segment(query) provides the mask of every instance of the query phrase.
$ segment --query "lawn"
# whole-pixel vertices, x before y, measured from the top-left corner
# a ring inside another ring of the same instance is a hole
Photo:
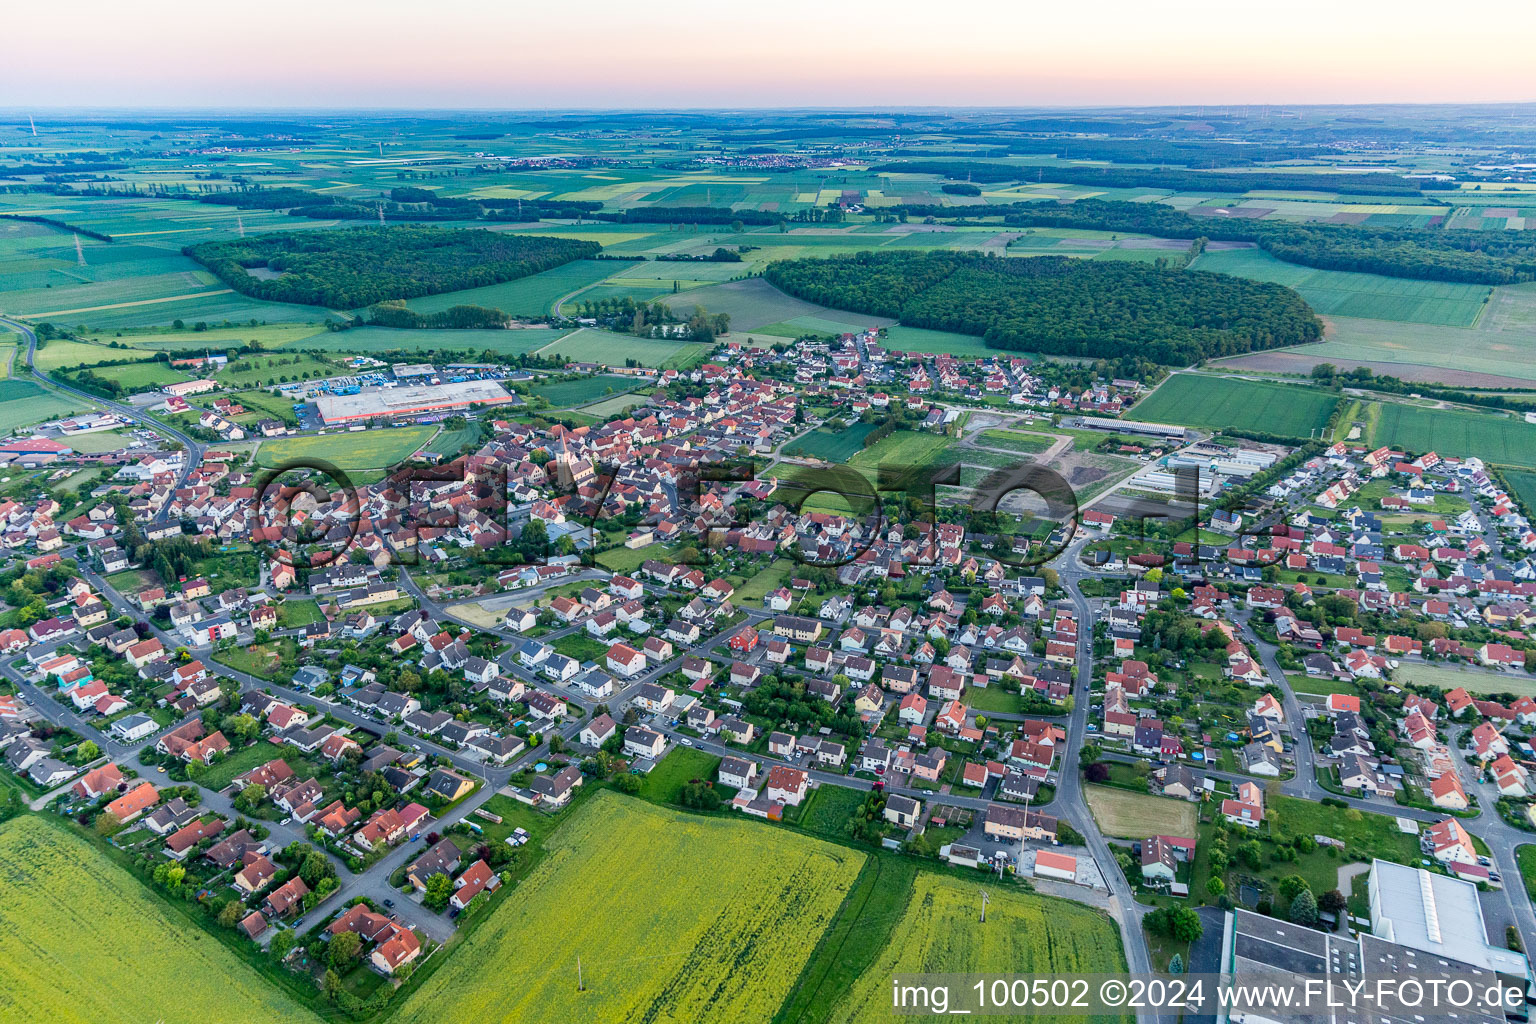
[[[1142,839],[1158,833],[1192,838],[1196,835],[1197,815],[1195,806],[1189,802],[1097,785],[1085,785],[1084,793],[1095,819],[1105,835],[1119,838]]]
[[[767,594],[785,585],[791,576],[794,566],[792,562],[786,559],[776,559],[773,563],[744,583],[735,593],[734,600],[739,607],[758,606]]]
[[[872,446],[861,450],[849,459],[850,464],[873,473],[884,463],[900,468],[911,467],[943,466],[957,461],[957,454],[950,450],[955,440],[946,436],[899,429]]]
[[[279,628],[286,629],[299,628],[323,621],[324,616],[315,600],[287,600],[277,605]]]
[[[280,438],[264,441],[257,450],[256,464],[263,467],[281,467],[300,459],[314,459],[328,462],[343,470],[389,469],[413,455],[436,433],[436,428],[427,426],[381,429],[306,437]]]
[[[832,430],[822,426],[799,438],[784,450],[785,455],[811,457],[834,463],[843,463],[862,450],[864,440],[879,424],[858,422],[839,430]]]
[[[979,876],[974,881],[932,873],[920,873],[915,879],[905,913],[895,925],[881,953],[838,1000],[825,1020],[839,1023],[891,1021],[891,976],[924,973],[957,974],[1003,971],[1010,975],[1051,974],[1070,976],[1093,973],[1121,973],[1127,968],[1123,947],[1115,925],[1100,912],[1075,903],[1016,890]],[[989,894],[986,925],[976,923],[983,889]],[[1003,1020],[1041,1019],[1010,1015]]]
[[[1536,678],[1524,673],[1502,673],[1446,663],[1433,664],[1405,659],[1393,673],[1394,681],[1434,686],[1444,689],[1465,688],[1469,693],[1478,695],[1511,694],[1517,696],[1536,696]]]
[[[25,816],[0,827],[0,962],[13,968],[0,974],[0,1004],[7,1019],[62,1022],[162,1021],[166,1024],[204,1024],[238,1017],[274,1021],[306,1021],[318,1019],[241,961],[233,952],[168,907],[143,884],[79,838],[38,817]]]
[[[221,760],[210,765],[205,773],[197,781],[205,787],[215,791],[222,790],[230,784],[234,777],[275,759],[287,760],[296,771],[302,771],[302,767],[296,759],[303,757],[292,748],[280,747],[270,742],[263,740],[250,746],[234,750]],[[300,774],[298,778],[303,779],[304,775]]]
[[[831,839],[842,840],[847,837],[846,824],[858,809],[867,795],[864,791],[837,785],[823,785],[815,791],[801,814],[799,825],[806,830]]]
[[[675,803],[683,787],[688,783],[695,780],[712,781],[721,758],[697,749],[674,745],[642,780],[641,796],[656,803]]]
[[[693,816],[599,791],[546,840],[546,858],[519,886],[513,897],[467,939],[401,1008],[394,1019],[403,1024],[440,1024],[483,1019],[572,1021],[767,1020],[781,1003],[857,877],[866,856],[848,849],[751,822]],[[575,986],[577,952],[582,956],[584,992]]]
[[[1516,851],[1518,868],[1531,899],[1536,900],[1536,846],[1527,844],[1519,846]]]
[[[603,663],[613,641],[597,639],[583,632],[576,632],[553,642],[552,646],[560,653],[584,663],[589,662]]]
[[[659,545],[647,545],[646,547],[635,549],[619,547],[602,552],[596,556],[597,563],[610,571],[625,574],[632,574],[645,561],[666,554],[665,548]]]
[[[1314,388],[1178,372],[1132,408],[1127,415],[1130,420],[1191,426],[1212,430],[1229,429],[1257,431],[1304,439],[1314,431],[1325,427],[1339,400],[1336,395]]]

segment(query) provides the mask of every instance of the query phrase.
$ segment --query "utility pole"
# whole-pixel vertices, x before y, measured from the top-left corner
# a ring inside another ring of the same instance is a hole
[[[984,889],[981,893],[981,907],[980,922],[985,924],[985,916],[989,898],[988,894]]]
[[[77,265],[82,267],[87,265],[85,257],[78,233],[74,234],[74,243],[77,255]]]
[[[582,978],[582,970],[580,957],[578,954],[578,992],[584,991],[584,984]]]

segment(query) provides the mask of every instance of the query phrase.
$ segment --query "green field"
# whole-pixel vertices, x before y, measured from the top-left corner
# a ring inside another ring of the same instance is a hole
[[[915,878],[905,912],[897,921],[882,952],[838,1000],[824,1020],[840,1023],[891,1021],[891,980],[893,975],[927,973],[963,974],[998,970],[997,965],[1006,963],[1009,974],[1051,974],[1120,973],[1127,967],[1116,926],[1102,913],[1075,903],[1023,892],[1008,886],[922,872]],[[977,912],[984,887],[989,895],[986,925],[977,924]],[[1010,1021],[1049,1019],[1039,1016],[1013,1015],[989,1018]]]
[[[501,356],[517,356],[539,349],[569,333],[561,329],[535,328],[508,330],[461,330],[397,329],[378,327],[359,327],[348,330],[297,338],[285,347],[330,353],[357,353],[385,359],[392,351],[414,355],[425,353],[464,353],[475,357],[486,350]]]
[[[1371,424],[1371,444],[1397,446],[1416,454],[1433,450],[1443,455],[1478,457],[1489,463],[1536,468],[1536,425],[1526,423],[1518,416],[1424,407],[1392,402],[1376,403],[1367,421]]]
[[[609,366],[623,367],[627,360],[635,360],[642,366],[659,368],[671,366],[680,356],[696,349],[700,358],[713,349],[712,345],[675,340],[639,338],[615,332],[584,328],[573,333],[540,350],[540,356],[562,356],[576,362],[594,362]]]
[[[536,381],[529,385],[522,385],[534,394],[544,398],[557,408],[567,408],[587,405],[607,397],[609,392],[622,392],[638,386],[641,382],[634,378],[601,374],[564,381]]]
[[[785,455],[811,457],[834,463],[843,463],[862,450],[864,440],[878,424],[857,422],[839,431],[820,427],[799,438],[784,450]]]
[[[875,444],[858,452],[849,459],[851,465],[872,472],[883,464],[898,466],[940,466],[958,461],[953,449],[954,439],[941,435],[905,430],[898,430]]]
[[[91,371],[97,375],[119,382],[130,393],[158,390],[168,384],[191,379],[187,374],[163,362],[149,361],[122,364]],[[59,375],[62,381],[73,383],[71,374],[61,371]]]
[[[1507,484],[1517,501],[1523,504],[1528,518],[1536,512],[1536,472],[1526,472],[1507,470],[1503,473]]]
[[[625,410],[634,407],[643,406],[647,400],[645,395],[631,394],[622,394],[608,397],[602,400],[579,408],[581,413],[602,420],[617,416]]]
[[[27,380],[7,379],[0,382],[0,431],[9,431],[41,421],[65,416],[88,407],[87,401],[53,391]]]
[[[1492,290],[1486,285],[1423,281],[1369,274],[1314,269],[1288,263],[1255,248],[1206,251],[1192,265],[1192,269],[1222,273],[1285,285],[1296,290],[1319,314],[1468,328],[1475,324]]]
[[[391,468],[416,452],[436,433],[436,428],[427,425],[401,428],[380,429],[305,437],[277,438],[262,442],[256,453],[256,465],[270,468],[280,467],[299,459],[316,459],[326,461],[345,471]]]
[[[219,384],[232,388],[263,386],[279,383],[285,377],[291,380],[328,377],[346,373],[344,367],[307,355],[278,354],[274,355],[247,355],[235,360],[217,374]]]
[[[1126,418],[1137,421],[1183,425],[1215,430],[1228,428],[1266,432],[1284,436],[1304,438],[1315,430],[1325,427],[1338,401],[1338,397],[1318,389],[1188,373],[1173,375],[1126,414]]]
[[[483,922],[403,1005],[393,1019],[403,1024],[438,1024],[471,1020],[628,1021],[765,1021],[773,1015],[840,906],[866,858],[861,853],[751,822],[693,816],[603,792],[594,795],[544,841],[546,857],[495,915]],[[577,953],[582,957],[584,992],[575,985]]]
[[[471,305],[497,309],[514,316],[536,317],[550,313],[558,300],[571,293],[597,283],[627,265],[613,261],[591,260],[578,260],[531,276],[487,286],[414,298],[407,301],[407,307],[422,313],[431,313],[462,305]]]
[[[238,1018],[290,1022],[319,1019],[263,978],[220,943],[83,840],[38,817],[25,816],[0,827],[0,962],[9,966],[0,977],[0,1018],[90,1024],[111,1021],[162,1021],[166,1024],[206,1024]]]
[[[885,348],[895,351],[936,354],[945,353],[966,358],[979,358],[998,354],[999,350],[988,347],[982,338],[971,335],[901,325],[897,324],[887,329],[880,342]]]

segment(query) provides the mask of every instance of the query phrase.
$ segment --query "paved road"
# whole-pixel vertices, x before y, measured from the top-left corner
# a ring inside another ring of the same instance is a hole
[[[207,447],[176,427],[148,420],[142,411],[131,406],[105,399],[54,380],[38,370],[34,362],[37,339],[35,332],[25,324],[0,316],[0,322],[19,332],[26,339],[25,365],[32,376],[50,387],[68,393],[105,408],[158,432],[168,435],[183,445],[185,454],[176,487],[184,486],[191,473],[199,466]],[[169,503],[155,515],[155,521],[164,521],[168,516]]]

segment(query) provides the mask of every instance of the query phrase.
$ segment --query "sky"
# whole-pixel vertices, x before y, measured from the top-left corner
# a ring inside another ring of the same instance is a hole
[[[1536,67],[1529,48],[1536,31],[1533,0],[1481,0],[1466,16],[1442,0],[1299,0],[1261,5],[1234,0],[1101,0],[1085,4],[976,0],[947,4],[901,0],[784,0],[746,4],[729,0],[582,0],[572,3],[489,0],[267,0],[249,5],[84,0],[55,4],[26,0],[6,10],[7,53],[0,65],[0,106],[21,110],[67,107],[499,109],[844,106],[1052,106],[1536,101]]]

